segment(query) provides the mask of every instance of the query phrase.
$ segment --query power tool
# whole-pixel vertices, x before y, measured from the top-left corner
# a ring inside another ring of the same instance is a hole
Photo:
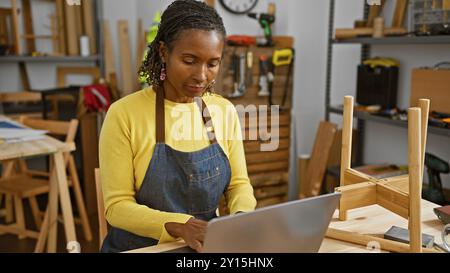
[[[429,187],[422,192],[423,198],[432,202],[443,205],[447,201],[443,192],[441,179],[440,174],[448,174],[450,171],[449,164],[445,161],[441,159],[436,156],[429,153],[425,153],[425,166],[427,167],[427,171],[429,180]]]
[[[261,45],[266,47],[270,47],[274,45],[273,42],[272,35],[271,26],[275,21],[275,16],[270,14],[264,13],[248,13],[248,16],[257,20],[260,24],[264,31],[265,38],[265,42]]]

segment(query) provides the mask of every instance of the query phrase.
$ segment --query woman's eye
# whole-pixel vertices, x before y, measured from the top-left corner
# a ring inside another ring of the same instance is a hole
[[[207,65],[211,68],[213,68],[219,65],[219,63],[211,63]]]
[[[186,64],[193,64],[194,62],[194,60],[192,59],[185,59],[182,61]]]

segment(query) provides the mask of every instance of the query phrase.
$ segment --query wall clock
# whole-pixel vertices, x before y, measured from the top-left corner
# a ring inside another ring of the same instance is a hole
[[[246,14],[253,9],[256,5],[258,1],[259,0],[220,0],[221,5],[228,11],[235,14]]]

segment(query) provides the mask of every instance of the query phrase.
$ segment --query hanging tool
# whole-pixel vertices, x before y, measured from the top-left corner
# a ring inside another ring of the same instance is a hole
[[[271,26],[275,21],[275,16],[267,13],[248,13],[248,16],[257,20],[260,24],[264,31],[265,39],[264,43],[257,45],[268,47],[274,46],[272,36]]]
[[[289,89],[290,79],[292,72],[293,65],[294,59],[294,49],[290,48],[288,49],[283,49],[275,50],[272,57],[273,70],[274,72],[275,67],[284,66],[288,65],[288,70],[287,75],[284,86],[284,90],[282,99],[281,104],[280,106],[283,107],[285,105]],[[273,96],[272,92],[270,92],[269,97],[269,103],[270,105],[274,105],[272,96]]]
[[[245,53],[241,53],[239,57],[239,72],[240,70],[239,77],[239,82],[238,89],[242,96],[245,94],[246,90],[246,57]]]
[[[246,81],[246,85],[248,86],[252,86],[253,84],[253,70],[252,72],[253,66],[253,52],[249,50],[248,50],[246,55],[247,64],[246,69],[247,67]]]
[[[231,57],[231,68],[233,75],[233,93],[227,96],[230,98],[235,98],[240,97],[244,94],[240,92],[239,87],[239,81],[238,83],[239,77],[239,56],[234,52],[232,56]]]
[[[271,83],[273,80],[273,74],[271,71],[269,61],[267,56],[265,55],[261,55],[259,59],[259,67],[260,71],[259,84],[260,90],[259,88],[258,96],[269,96],[270,94],[270,90]]]
[[[450,171],[449,164],[445,161],[429,153],[425,153],[425,161],[424,163],[427,168],[428,177],[429,179],[429,186],[426,190],[424,189],[422,193],[424,199],[426,199],[430,201],[438,204],[442,204],[446,202],[445,196],[443,192],[442,184],[440,174],[448,174]]]

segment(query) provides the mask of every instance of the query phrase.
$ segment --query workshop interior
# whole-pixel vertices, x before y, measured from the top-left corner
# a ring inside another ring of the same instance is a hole
[[[239,116],[245,168],[256,202],[251,211],[235,214],[224,193],[214,205],[215,217],[209,224],[204,245],[206,252],[401,252],[442,253],[450,250],[450,0],[205,0],[206,4],[222,18],[226,33],[213,93],[230,104]],[[158,33],[164,11],[175,0],[0,0],[0,253],[98,253],[111,227],[103,189],[112,187],[101,176],[99,151],[101,132],[111,110],[139,92],[151,91],[148,76],[139,72]],[[150,246],[136,246],[132,252],[161,252],[184,245],[182,240]],[[269,240],[266,236],[271,228],[267,218],[278,219],[272,228],[284,230]],[[260,237],[249,236],[246,230],[261,229]],[[227,239],[225,232],[235,234],[233,239]],[[130,164],[117,161],[117,166]],[[156,77],[164,81],[166,74]]]

